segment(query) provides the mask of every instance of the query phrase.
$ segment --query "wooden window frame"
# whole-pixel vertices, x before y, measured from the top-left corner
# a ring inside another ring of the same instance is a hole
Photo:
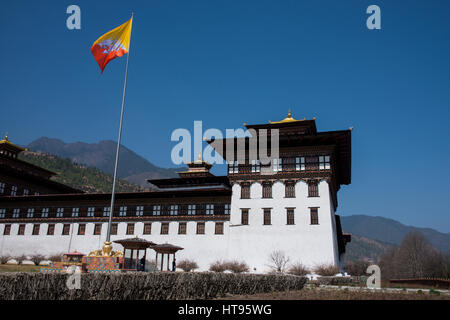
[[[144,206],[142,205],[137,205],[136,208],[136,216],[143,216],[144,212]]]
[[[47,233],[47,235],[49,235],[53,236],[54,234],[55,228],[55,224],[48,224]]]
[[[241,225],[249,225],[249,209],[245,208],[243,209],[241,209]]]
[[[318,207],[310,207],[310,225],[319,225]]]
[[[32,235],[39,235],[40,229],[40,224],[34,224],[33,227],[32,231]]]
[[[113,235],[117,235],[118,229],[118,223],[112,223],[111,226],[111,233],[109,234]]]
[[[263,208],[263,225],[271,225],[271,209],[269,208]]]
[[[151,222],[146,222],[148,223],[144,223],[143,232],[144,235],[149,235],[151,234],[152,224]]]
[[[101,235],[102,224],[98,223],[97,223],[95,224],[94,225],[94,230],[93,235]]]
[[[87,212],[87,217],[94,217],[95,215],[95,207],[88,207]]]
[[[245,183],[241,184],[241,199],[249,199],[251,198],[250,189],[250,184],[248,183]]]
[[[295,225],[295,212],[294,208],[286,208],[287,225]]]
[[[215,234],[218,235],[223,235],[224,233],[224,223],[222,222],[215,222]]]
[[[308,197],[319,197],[319,182],[315,180],[308,182]]]
[[[272,183],[264,182],[263,182],[262,189],[262,198],[264,199],[268,199],[272,198]]]
[[[168,235],[169,233],[169,223],[167,222],[163,222],[162,224],[161,222],[161,227],[160,234],[163,235]]]
[[[295,198],[295,182],[291,181],[287,181],[285,184],[285,198]]]
[[[5,224],[4,230],[3,231],[3,235],[11,235],[11,224]]]
[[[86,224],[78,224],[78,228],[77,235],[85,235],[86,228]]]
[[[127,223],[126,234],[127,235],[134,235],[135,227],[135,223]]]
[[[205,222],[197,222],[196,234],[198,235],[202,235],[205,234]]]
[[[178,234],[185,235],[187,234],[187,223],[185,222],[179,222],[178,229]]]
[[[70,235],[70,224],[63,224],[63,228],[61,234],[62,235]],[[67,229],[67,233],[66,231]]]

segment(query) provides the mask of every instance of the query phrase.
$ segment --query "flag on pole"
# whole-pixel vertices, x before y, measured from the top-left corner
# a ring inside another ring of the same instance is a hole
[[[129,52],[130,37],[131,35],[132,18],[126,22],[118,27],[110,31],[103,35],[95,41],[91,48],[91,51],[98,64],[100,68],[102,73],[104,69],[109,62],[117,57],[120,57]]]

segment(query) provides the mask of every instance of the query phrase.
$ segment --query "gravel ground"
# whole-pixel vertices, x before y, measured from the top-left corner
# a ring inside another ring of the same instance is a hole
[[[394,292],[372,291],[366,291],[362,290],[358,291],[342,289],[320,288],[305,288],[298,291],[290,291],[269,293],[250,295],[228,295],[220,299],[237,300],[450,300],[450,295],[438,293],[434,291],[430,293],[406,292]]]

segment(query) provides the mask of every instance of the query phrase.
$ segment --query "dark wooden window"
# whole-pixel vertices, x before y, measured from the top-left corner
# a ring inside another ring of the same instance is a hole
[[[197,222],[197,234],[205,234],[205,223],[203,222]]]
[[[140,205],[142,206],[136,206],[136,216],[143,216],[144,212],[144,206]]]
[[[285,197],[288,198],[295,198],[295,186],[294,182],[290,181],[287,181],[285,185]]]
[[[295,224],[294,215],[294,209],[290,208],[288,208],[287,211],[287,224],[289,225],[293,225]]]
[[[315,225],[319,224],[318,212],[318,208],[310,208],[311,224],[311,225]]]
[[[119,224],[115,223],[111,225],[111,235],[117,235],[118,225]]]
[[[161,223],[161,234],[168,234],[169,232],[169,223]]]
[[[100,235],[101,233],[101,229],[102,225],[100,224],[95,224],[94,227],[94,235]]]
[[[84,224],[79,224],[78,227],[78,235],[85,235],[85,233],[86,225]]]
[[[48,227],[47,231],[47,235],[54,235],[55,225],[56,224],[49,224]]]
[[[215,225],[215,234],[223,234],[223,222],[216,222]]]
[[[250,199],[250,184],[246,183],[245,184],[241,184],[241,199]]]
[[[263,183],[262,197],[265,198],[272,198],[272,184],[270,183]]]
[[[64,224],[63,226],[62,235],[69,235],[70,229],[70,224]]]
[[[87,212],[87,216],[90,217],[94,217],[95,215],[95,207],[88,207]]]
[[[32,235],[39,235],[40,225],[38,224],[34,224],[33,227],[32,231]]]
[[[10,224],[6,224],[4,230],[3,235],[10,235],[11,230],[11,226]]]
[[[329,170],[330,168],[330,156],[319,156],[319,170]]]
[[[143,234],[151,234],[151,228],[152,224],[150,223],[144,223],[144,227]]]
[[[178,234],[186,234],[186,230],[187,226],[186,222],[181,222],[179,223]]]
[[[266,225],[270,225],[271,223],[271,209],[267,208],[265,209],[264,210],[264,219],[263,224]]]
[[[19,235],[24,235],[25,230],[25,226],[26,225],[23,224],[19,225],[18,234]]]
[[[319,195],[318,186],[318,182],[316,181],[310,181],[308,184],[308,196],[311,197],[318,197]]]
[[[241,224],[244,225],[248,225],[249,221],[249,209],[241,209]]]
[[[134,233],[134,225],[135,227],[134,223],[128,223],[127,225],[127,229],[126,234],[129,235],[133,235]]]

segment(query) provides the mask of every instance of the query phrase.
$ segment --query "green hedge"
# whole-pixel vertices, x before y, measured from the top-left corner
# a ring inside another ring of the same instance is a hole
[[[61,274],[27,273],[6,273],[0,274],[0,300],[20,299],[38,299],[61,300],[85,299],[94,300],[155,300],[178,299],[209,299],[222,296],[226,294],[252,294],[256,293],[302,289],[306,281],[304,277],[285,275],[228,274],[208,272],[202,273],[193,272],[187,273],[159,273],[132,273],[110,274],[81,274],[81,289],[68,290],[66,283],[69,275]]]

